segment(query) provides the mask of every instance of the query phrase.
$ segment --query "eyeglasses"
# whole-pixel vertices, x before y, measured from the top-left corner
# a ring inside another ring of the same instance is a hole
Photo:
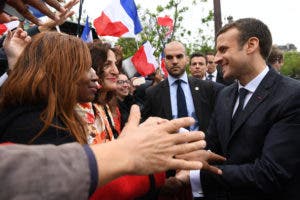
[[[208,64],[213,64],[215,62],[212,61],[208,61]]]
[[[117,80],[117,84],[122,85],[126,84],[130,84],[130,80]]]
[[[184,54],[179,54],[174,56],[172,55],[166,55],[166,59],[168,60],[172,60],[175,56],[177,59],[182,59],[184,56]]]

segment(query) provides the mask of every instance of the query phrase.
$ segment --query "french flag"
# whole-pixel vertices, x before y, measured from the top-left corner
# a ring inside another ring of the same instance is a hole
[[[161,26],[168,27],[169,31],[168,29],[168,32],[166,32],[166,37],[169,37],[172,32],[174,27],[173,23],[173,19],[166,15],[165,17],[158,17],[157,20],[157,24]]]
[[[160,67],[162,71],[162,73],[166,78],[168,76],[168,72],[165,65],[165,55],[163,51],[160,55],[160,60],[159,58],[160,62]]]
[[[112,0],[112,2],[102,11],[101,16],[94,20],[94,26],[98,35],[103,36],[128,37],[135,37],[135,35],[142,31],[142,27],[137,13],[137,8],[135,4],[134,0]]]
[[[84,42],[88,43],[93,42],[93,38],[91,29],[90,28],[89,22],[89,18],[87,15],[85,26],[82,33],[81,38]]]
[[[3,23],[5,24],[0,24],[0,35],[2,35],[7,32],[7,31],[12,30],[18,27],[19,23],[19,21],[11,21],[13,22]]]
[[[147,42],[143,44],[133,56],[131,60],[137,71],[137,72],[143,76],[146,76],[152,73],[157,69],[158,65],[158,63],[154,55],[153,54],[155,50],[152,46],[148,40]]]

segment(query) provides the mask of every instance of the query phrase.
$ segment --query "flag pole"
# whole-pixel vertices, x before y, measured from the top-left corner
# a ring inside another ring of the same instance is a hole
[[[80,34],[80,24],[82,13],[82,8],[84,0],[80,0],[79,7],[79,15],[77,25],[77,32],[76,33],[78,34],[76,34],[78,38]]]

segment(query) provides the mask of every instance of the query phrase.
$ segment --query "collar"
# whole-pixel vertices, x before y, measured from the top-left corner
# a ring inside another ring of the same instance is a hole
[[[253,93],[254,93],[254,92],[261,82],[268,72],[269,71],[269,67],[267,65],[264,70],[257,76],[247,84],[244,86],[241,85],[239,81],[238,82],[238,89],[243,88],[244,88]]]
[[[217,77],[217,70],[216,70],[210,75],[213,75],[213,77]],[[206,72],[206,77],[208,77],[209,73]]]
[[[178,78],[172,77],[169,73],[168,78],[169,86],[173,85],[175,81],[179,79],[183,81],[184,83],[188,83],[188,78],[186,72],[184,72],[184,74],[180,77]]]

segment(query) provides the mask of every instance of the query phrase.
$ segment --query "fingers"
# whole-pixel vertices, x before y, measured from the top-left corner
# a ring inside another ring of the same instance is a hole
[[[139,107],[140,106],[134,105],[131,108],[130,113],[127,124],[126,125],[124,128],[125,129],[127,127],[137,127],[139,124],[141,117],[141,115]]]
[[[80,0],[72,0],[68,2],[63,6],[63,7],[68,10],[69,10],[75,5],[80,2],[78,1]]]
[[[153,126],[161,124],[169,121],[169,120],[158,117],[149,117],[146,121],[140,124],[140,127],[151,126]]]
[[[206,143],[204,140],[200,139],[199,135],[196,136],[184,139],[187,141],[190,141],[182,144],[173,145],[170,149],[174,154],[173,155],[177,158],[179,159],[180,158],[174,155],[183,154],[187,152],[191,152],[196,151],[205,147]],[[194,160],[199,161],[203,161],[199,159],[190,159],[191,161]],[[187,160],[186,158],[185,160]]]
[[[201,169],[203,167],[203,163],[199,161],[190,161],[175,159],[174,158],[168,162],[168,169],[173,169],[190,170],[194,170]]]
[[[18,20],[18,17],[14,16],[10,16],[7,14],[3,12],[1,13],[0,14],[0,23],[8,23],[9,22]]]
[[[5,39],[4,40],[3,44],[4,50],[10,42],[13,34],[11,31],[8,31],[8,32]]]
[[[27,37],[27,32],[25,31],[22,30],[24,29],[19,28],[14,32],[13,36],[19,38],[23,40],[24,39]]]
[[[43,1],[37,0],[28,0],[27,3],[32,6],[39,10],[41,12],[46,15],[50,18],[54,20],[58,19],[57,18],[53,12],[47,7]],[[56,4],[56,5],[55,9],[63,13],[64,11],[65,13],[66,9],[60,6],[60,4],[55,0]],[[50,6],[55,7],[51,5],[47,2]]]
[[[202,149],[205,147],[206,143],[204,139],[205,139],[205,136],[203,132],[199,131],[194,131],[190,132],[185,132],[177,134],[173,134],[170,136],[175,138],[174,141],[175,144],[183,144],[192,142],[197,141],[201,141],[202,144],[200,149],[199,147],[197,150]],[[162,125],[164,125],[163,123]]]
[[[217,162],[222,162],[226,161],[226,158],[217,154],[214,153],[210,151],[207,151],[208,155],[209,153],[208,161],[212,162],[210,161]]]
[[[216,174],[222,174],[222,171],[218,168],[214,166],[210,165],[210,162],[223,162],[227,159],[226,158],[217,154],[213,153],[209,151],[203,150],[199,150],[194,152],[186,153],[181,155],[177,155],[176,158],[181,159],[189,160],[193,160],[202,161],[203,165],[203,170],[207,170],[212,172]]]
[[[203,162],[203,165],[202,170],[206,170],[211,172],[217,174],[221,175],[222,174],[222,170],[214,166],[210,165],[206,162]]]
[[[46,3],[57,10],[57,11],[61,12],[65,12],[67,10],[59,4],[57,0],[45,0]]]
[[[39,20],[35,17],[29,12],[27,4],[26,6],[23,1],[15,0],[8,0],[7,3],[8,4],[15,8],[18,12],[26,18],[34,23],[39,25],[40,24]]]
[[[168,122],[163,124],[162,126],[164,130],[170,133],[177,133],[181,127],[186,127],[190,126],[195,123],[195,120],[191,117],[183,117],[185,118],[174,119]]]

